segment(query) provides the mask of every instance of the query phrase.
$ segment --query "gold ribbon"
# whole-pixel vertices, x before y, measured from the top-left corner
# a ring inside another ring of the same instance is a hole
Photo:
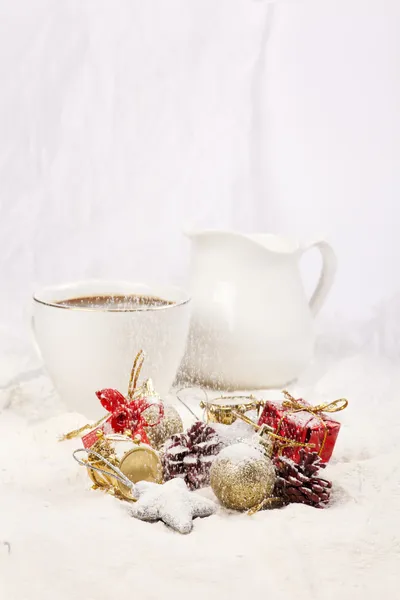
[[[286,408],[292,409],[291,412],[304,411],[312,413],[315,416],[319,416],[319,413],[323,412],[328,413],[333,413],[338,412],[345,409],[348,405],[348,400],[344,398],[337,399],[329,403],[324,403],[314,406],[305,404],[299,400],[297,400],[286,390],[282,390],[286,400],[281,404]]]
[[[131,400],[135,394],[137,390],[137,384],[140,374],[144,361],[145,356],[143,350],[140,350],[135,357],[131,372],[130,379],[128,387],[128,392],[127,397]]]

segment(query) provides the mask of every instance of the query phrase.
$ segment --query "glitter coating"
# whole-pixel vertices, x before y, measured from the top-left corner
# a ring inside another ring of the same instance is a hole
[[[255,448],[243,443],[239,443],[228,447],[215,458],[210,471],[211,486],[220,503],[227,508],[237,510],[248,510],[261,502],[272,494],[276,477],[274,467],[270,459],[265,456]]]

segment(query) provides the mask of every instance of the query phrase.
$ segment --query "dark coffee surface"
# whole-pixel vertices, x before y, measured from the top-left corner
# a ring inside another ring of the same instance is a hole
[[[124,311],[145,308],[172,306],[174,302],[154,296],[150,296],[135,294],[130,294],[126,295],[104,295],[77,297],[58,301],[57,304],[62,306],[74,308],[83,308],[116,311]]]

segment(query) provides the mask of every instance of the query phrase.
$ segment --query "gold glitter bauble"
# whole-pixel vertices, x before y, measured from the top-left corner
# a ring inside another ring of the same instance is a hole
[[[183,425],[182,420],[178,412],[174,406],[166,404],[164,407],[164,416],[158,424],[152,427],[145,428],[146,433],[152,447],[156,449],[160,449],[166,440],[175,434],[183,431]],[[151,424],[157,421],[159,417],[159,409],[156,403],[144,411],[143,415],[149,424]]]
[[[227,447],[218,454],[213,463],[210,470],[211,486],[220,503],[227,508],[237,510],[249,510],[271,496],[274,488],[276,475],[274,467],[270,459],[265,456],[260,450],[243,443],[238,443]]]
[[[95,458],[90,458],[89,462],[92,466],[97,467],[111,474],[109,475],[95,470],[88,467],[88,473],[90,478],[96,487],[108,487],[112,486],[117,482],[113,476],[113,471],[99,459]],[[115,449],[112,443],[103,436],[101,436],[92,447],[93,450],[100,454],[116,467],[119,467],[119,462],[115,454]]]

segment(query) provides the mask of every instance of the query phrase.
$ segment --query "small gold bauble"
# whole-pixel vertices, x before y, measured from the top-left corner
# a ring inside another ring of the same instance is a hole
[[[200,402],[200,408],[204,409],[207,422],[229,425],[233,424],[237,418],[237,413],[243,414],[252,410],[258,410],[263,403],[261,400],[257,400],[254,396],[250,395],[251,396],[222,396],[209,401],[210,400]]]
[[[144,428],[149,439],[151,446],[156,449],[160,449],[166,440],[167,440],[173,435],[183,431],[183,425],[182,420],[178,412],[174,406],[166,404],[164,407],[164,416],[156,426]],[[159,417],[159,409],[157,404],[154,404],[144,411],[143,415],[149,424],[151,424],[157,421]]]
[[[260,450],[243,443],[239,443],[229,446],[221,451],[214,461],[210,470],[211,486],[220,503],[227,508],[238,510],[249,510],[271,496],[275,483],[275,470],[271,460],[264,455]]]
[[[163,473],[160,458],[158,453],[147,445],[142,444],[137,446],[125,453],[120,462],[119,467],[121,471],[131,482],[136,483],[140,481],[148,481],[156,483],[162,483],[163,479]],[[118,479],[117,484],[119,489],[124,497],[131,498],[130,489]]]

